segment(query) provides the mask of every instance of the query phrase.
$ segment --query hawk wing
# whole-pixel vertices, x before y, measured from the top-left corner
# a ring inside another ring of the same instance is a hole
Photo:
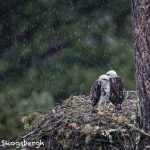
[[[92,104],[93,107],[96,106],[99,101],[101,93],[101,82],[98,80],[96,80],[91,88],[91,92],[90,92]]]
[[[115,106],[120,105],[120,108],[123,101],[125,96],[124,95],[124,85],[122,79],[119,77],[115,77],[117,78],[110,78],[110,100]]]

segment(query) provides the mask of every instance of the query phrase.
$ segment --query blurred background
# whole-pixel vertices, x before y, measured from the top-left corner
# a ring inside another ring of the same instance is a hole
[[[21,121],[22,116],[35,112],[46,112],[50,108],[73,94],[84,94],[88,95],[92,84],[100,75],[105,73],[109,70],[112,69],[116,70],[123,79],[127,90],[135,90],[134,72],[135,73],[132,53],[131,34],[131,23],[130,0],[47,0],[1,0],[0,3],[0,134],[0,139],[7,139],[20,135],[24,130]]]

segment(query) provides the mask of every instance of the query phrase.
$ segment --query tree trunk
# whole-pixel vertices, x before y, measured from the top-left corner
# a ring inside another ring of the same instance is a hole
[[[136,70],[136,84],[139,97],[140,101],[140,128],[144,129],[145,132],[150,133],[150,0],[132,0],[132,13],[133,41],[134,55]]]

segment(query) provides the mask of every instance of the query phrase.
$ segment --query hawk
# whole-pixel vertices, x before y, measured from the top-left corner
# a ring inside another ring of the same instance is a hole
[[[109,77],[106,75],[101,75],[98,80],[95,81],[91,89],[91,99],[93,108],[97,106],[98,104],[98,108],[101,112],[103,110],[105,105],[106,105],[107,102],[109,102],[110,90]]]
[[[114,108],[118,111],[122,109],[121,105],[123,102],[125,98],[125,94],[123,81],[122,80],[117,74],[114,70],[111,70],[109,71],[105,74],[109,77],[110,91],[110,95],[109,100],[110,100],[112,104],[114,104],[116,108]]]

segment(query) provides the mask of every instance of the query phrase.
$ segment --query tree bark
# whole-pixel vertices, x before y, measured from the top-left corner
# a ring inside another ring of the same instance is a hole
[[[144,129],[145,132],[150,133],[150,0],[132,0],[132,24],[133,30],[132,28],[133,34],[133,42],[134,56],[136,71],[136,85],[140,101],[140,128]]]

